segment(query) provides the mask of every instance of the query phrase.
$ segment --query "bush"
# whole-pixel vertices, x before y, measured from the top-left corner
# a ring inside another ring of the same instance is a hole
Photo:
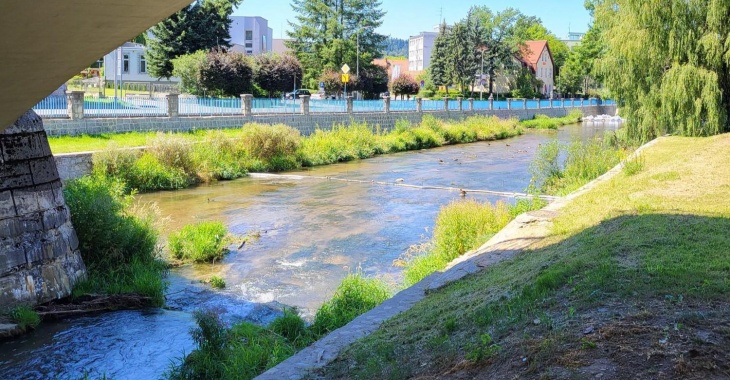
[[[287,309],[282,316],[278,317],[269,324],[268,328],[272,331],[280,335],[299,348],[305,347],[313,341],[313,338],[307,328],[305,321],[293,310]]]
[[[325,334],[345,325],[358,316],[370,310],[389,298],[389,292],[387,287],[382,281],[374,279],[367,279],[359,274],[349,274],[342,282],[331,299],[323,304],[317,312],[315,316],[312,328],[315,334],[321,335]]]
[[[366,158],[374,156],[375,154],[382,153],[382,149],[371,127],[364,123],[356,123],[349,126],[340,125],[334,126],[331,131],[316,130],[315,133],[303,140],[299,153],[304,166],[315,166]]]
[[[215,50],[208,53],[206,59],[199,67],[199,86],[207,91],[208,95],[220,97],[238,97],[242,94],[250,93],[253,86],[253,66],[250,59],[241,53],[216,51]]]
[[[187,261],[202,262],[209,262],[222,258],[227,251],[225,247],[226,241],[227,230],[224,224],[220,222],[202,222],[197,224],[184,226],[181,231],[171,234],[168,239],[169,249],[174,258]]]
[[[563,117],[557,118],[551,118],[545,115],[538,114],[532,119],[528,120],[524,120],[519,123],[522,127],[533,129],[556,129],[561,126],[572,124],[575,124],[581,121],[583,115],[580,110],[575,110]]]
[[[213,288],[220,289],[224,289],[226,286],[224,279],[218,276],[212,276],[209,281],[209,283]]]
[[[402,75],[390,83],[390,87],[395,96],[401,95],[401,97],[404,95],[414,95],[418,93],[420,88],[418,84],[414,79],[407,75]]]
[[[79,249],[88,270],[88,278],[80,283],[74,290],[74,295],[89,293],[136,293],[152,297],[155,304],[160,305],[164,302],[163,293],[165,285],[162,279],[166,266],[157,257],[157,243],[158,235],[154,225],[157,216],[152,209],[144,208],[132,209],[132,196],[125,195],[125,185],[120,181],[100,176],[87,176],[67,183],[64,189],[64,194],[79,241]]]
[[[243,177],[248,174],[246,164],[248,157],[245,150],[238,141],[230,138],[220,131],[208,131],[203,141],[199,144],[195,145],[192,155],[196,165],[197,177],[204,182],[209,182],[215,180],[230,180]]]

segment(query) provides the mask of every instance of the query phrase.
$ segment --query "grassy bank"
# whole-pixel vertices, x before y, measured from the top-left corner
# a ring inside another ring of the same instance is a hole
[[[172,367],[167,377],[171,379],[252,379],[328,333],[346,324],[359,315],[375,307],[389,297],[389,292],[386,286],[378,280],[364,278],[358,274],[347,276],[340,285],[331,299],[323,304],[316,314],[312,326],[307,326],[304,320],[292,310],[288,310],[266,327],[244,322],[227,329],[214,314],[198,313],[196,317],[198,327],[191,332],[198,347],[176,366]]]
[[[642,166],[624,171],[566,206],[554,222],[551,236],[514,258],[434,292],[410,310],[383,324],[379,331],[355,344],[316,377],[365,379],[378,378],[592,378],[599,374],[609,378],[715,378],[728,376],[730,336],[727,318],[730,307],[730,234],[730,205],[726,200],[730,194],[730,134],[706,139],[668,137],[641,154]]]
[[[562,126],[579,123],[583,116],[582,112],[579,110],[575,110],[563,117],[550,117],[542,114],[538,114],[532,119],[519,121],[520,126],[530,129],[557,129]]]

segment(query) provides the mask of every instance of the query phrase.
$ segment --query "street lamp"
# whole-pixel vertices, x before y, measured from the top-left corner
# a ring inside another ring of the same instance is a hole
[[[359,79],[359,57],[360,53],[359,46],[359,36],[362,31],[368,29],[370,29],[370,27],[365,27],[359,26],[356,35],[356,44],[357,48],[356,59],[356,75]]]

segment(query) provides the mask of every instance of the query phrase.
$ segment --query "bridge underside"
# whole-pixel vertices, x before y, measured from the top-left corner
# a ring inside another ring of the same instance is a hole
[[[133,38],[151,26],[192,2],[191,0],[73,0],[51,1],[4,0],[0,2],[0,49],[2,56],[0,65],[0,132],[7,128],[19,117],[66,81],[124,42]]]
[[[53,1],[1,0],[0,5],[0,44],[2,55],[0,62],[0,126],[0,311],[16,303],[41,303],[69,295],[75,283],[86,275],[78,247],[79,243],[70,220],[55,162],[51,154],[42,121],[30,108],[72,77],[107,53],[188,4],[192,0],[73,0]]]

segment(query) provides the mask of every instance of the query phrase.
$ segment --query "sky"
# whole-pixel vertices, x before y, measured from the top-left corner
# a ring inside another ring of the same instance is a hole
[[[569,31],[578,32],[586,32],[591,19],[583,5],[585,0],[514,0],[510,1],[500,0],[382,0],[382,9],[388,13],[384,16],[383,25],[377,31],[382,34],[404,39],[424,31],[432,31],[442,17],[450,24],[465,17],[472,5],[484,5],[495,11],[500,11],[508,7],[516,8],[526,15],[539,17],[545,26],[561,39],[566,39]],[[287,38],[286,33],[289,29],[287,20],[294,21],[295,15],[291,8],[289,0],[244,0],[241,6],[234,12],[234,16],[259,16],[267,19],[274,33],[274,38]]]

